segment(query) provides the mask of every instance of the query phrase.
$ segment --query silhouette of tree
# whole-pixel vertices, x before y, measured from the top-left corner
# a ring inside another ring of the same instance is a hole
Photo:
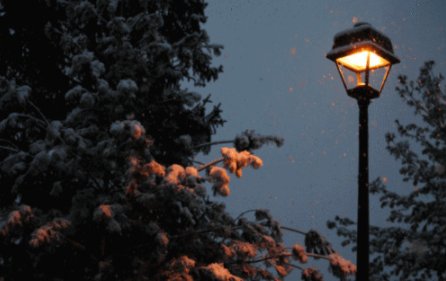
[[[267,143],[282,144],[281,138],[259,135],[252,131],[246,131],[231,141],[238,148],[221,148],[222,158],[198,167],[191,166],[195,153],[209,151],[214,130],[223,123],[219,106],[210,106],[211,100],[186,89],[183,85],[188,81],[200,88],[217,78],[222,69],[212,65],[212,58],[220,53],[221,46],[210,43],[207,33],[203,30],[205,1],[199,0],[168,1],[164,0],[71,0],[2,0],[0,7],[0,195],[0,280],[280,280],[296,267],[302,269],[302,280],[323,280],[318,270],[299,266],[310,257],[328,259],[336,276],[344,276],[353,272],[355,267],[334,252],[330,245],[316,231],[300,232],[305,238],[305,248],[297,244],[288,249],[282,242],[282,227],[264,210],[247,211],[235,219],[227,213],[224,204],[210,200],[206,188],[211,188],[215,195],[226,196],[230,194],[230,171],[240,178],[243,169],[249,166],[259,169],[263,161],[251,152]]]

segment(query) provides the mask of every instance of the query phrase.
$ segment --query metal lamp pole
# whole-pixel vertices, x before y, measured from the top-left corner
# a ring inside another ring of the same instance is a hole
[[[356,281],[369,281],[369,178],[368,155],[368,109],[371,99],[379,97],[389,73],[392,65],[400,62],[393,52],[393,47],[390,39],[367,23],[356,23],[353,28],[346,30],[335,35],[333,47],[331,51],[327,54],[327,58],[335,62],[342,80],[345,89],[348,95],[356,99],[359,107],[359,162],[358,187],[357,232],[357,264]],[[379,77],[380,71],[383,76]],[[376,81],[381,81],[377,85]]]
[[[359,162],[358,185],[358,196],[357,225],[357,266],[356,281],[364,281],[368,280],[369,270],[369,188],[368,190],[369,180],[368,153],[368,107],[370,103],[369,99],[364,98],[362,99],[358,99],[359,113]]]

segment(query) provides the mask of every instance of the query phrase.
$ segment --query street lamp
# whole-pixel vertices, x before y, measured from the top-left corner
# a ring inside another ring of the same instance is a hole
[[[368,108],[371,99],[379,97],[387,78],[393,64],[399,63],[399,59],[395,56],[390,39],[367,23],[356,23],[353,28],[346,30],[335,35],[332,50],[327,54],[327,58],[335,62],[347,94],[357,100],[359,108],[359,159],[358,192],[357,237],[357,266],[356,281],[365,281],[369,280],[369,194],[368,185],[369,181],[368,170]]]

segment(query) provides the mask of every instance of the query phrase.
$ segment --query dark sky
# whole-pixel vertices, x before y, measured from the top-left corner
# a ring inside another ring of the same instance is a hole
[[[324,57],[331,47],[334,34],[352,26],[355,21],[369,22],[392,39],[396,55],[401,59],[401,63],[393,67],[381,97],[373,102],[369,109],[370,143],[370,179],[386,177],[389,189],[413,188],[401,182],[398,172],[399,164],[385,152],[384,134],[395,128],[394,119],[413,120],[413,115],[394,90],[398,74],[406,74],[411,78],[416,78],[418,70],[424,61],[432,59],[437,62],[437,70],[446,74],[446,1],[408,0],[340,1],[290,0],[210,0],[207,10],[208,20],[206,27],[212,42],[223,44],[225,48],[222,57],[215,61],[224,65],[225,71],[216,82],[198,91],[212,94],[214,102],[221,102],[227,123],[213,139],[218,140],[230,139],[245,129],[254,129],[259,133],[280,135],[286,139],[283,148],[265,148],[256,153],[264,159],[265,166],[257,171],[247,171],[241,180],[233,180],[231,196],[225,199],[229,211],[234,214],[253,208],[268,208],[282,224],[306,230],[313,228],[324,234],[341,254],[355,260],[350,251],[340,246],[335,234],[326,228],[326,221],[336,215],[356,217],[357,175],[357,158],[358,142],[357,137],[358,109],[355,101],[346,95],[334,64]],[[371,206],[371,221],[375,224],[384,224],[384,213],[374,201]],[[302,241],[301,237],[287,234],[287,242]],[[213,158],[218,157],[218,146],[209,156]]]

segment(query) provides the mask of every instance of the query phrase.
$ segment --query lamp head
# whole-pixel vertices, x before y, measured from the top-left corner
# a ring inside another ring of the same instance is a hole
[[[387,36],[375,29],[369,23],[356,23],[353,28],[346,30],[335,35],[332,50],[327,54],[327,58],[335,62],[337,66],[347,93],[351,96],[357,98],[375,98],[379,96],[386,80],[391,67],[394,64],[399,63],[399,59],[395,56],[392,44],[390,40]]]

